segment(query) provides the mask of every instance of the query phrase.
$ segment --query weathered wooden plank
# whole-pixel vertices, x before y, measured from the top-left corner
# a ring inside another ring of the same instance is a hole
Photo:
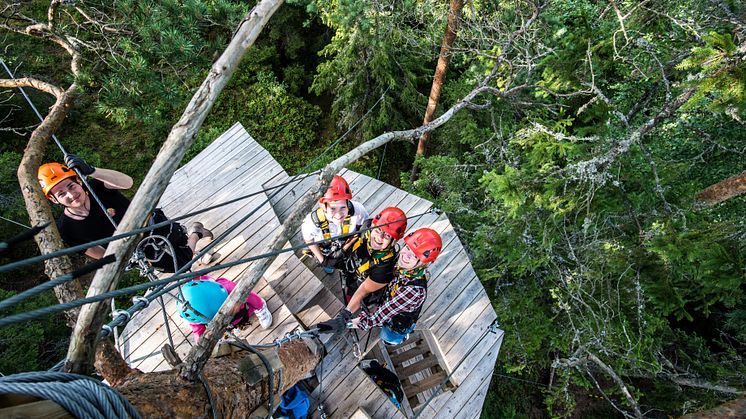
[[[459,310],[461,314],[456,317],[447,317],[443,319],[438,319],[434,324],[433,330],[444,351],[449,351],[455,342],[459,340],[467,330],[473,327],[475,320],[480,319],[484,316],[485,320],[491,322],[493,317],[485,311],[492,308],[487,294],[477,287],[473,287],[483,292],[477,292],[472,301],[464,308]],[[438,325],[442,326],[439,329]]]
[[[491,376],[495,360],[499,351],[500,340],[489,342],[481,342],[484,344],[472,353],[481,355],[472,363],[476,366],[462,383],[454,390],[453,394],[446,404],[437,413],[438,417],[460,417],[459,413],[472,397],[476,398],[479,397],[478,390],[484,386],[489,386],[489,381],[487,378]]]
[[[210,177],[202,177],[193,184],[185,184],[169,193],[175,195],[175,199],[168,202],[162,200],[158,203],[167,215],[192,212],[198,208],[212,205],[255,192],[260,192],[261,188],[257,185],[247,188],[257,179],[267,179],[283,169],[266,153],[259,155],[253,155],[247,150],[245,156],[238,156],[242,159],[251,159],[247,163],[252,165],[248,169],[239,161],[235,161],[218,168]]]
[[[408,377],[439,364],[439,360],[434,354],[430,354],[426,353],[423,358],[414,362],[407,366],[396,370],[400,378]]]
[[[231,136],[224,138],[219,138],[210,146],[188,163],[177,170],[169,183],[169,187],[182,187],[186,184],[192,184],[199,179],[217,168],[215,162],[225,162],[231,160],[236,154],[245,150],[252,149],[258,152],[260,146],[245,132],[236,131]]]
[[[219,136],[207,147],[201,152],[176,170],[171,180],[179,180],[182,176],[199,169],[207,159],[208,159],[214,154],[220,154],[224,153],[228,150],[240,147],[242,142],[247,138],[251,140],[245,142],[249,144],[254,141],[241,125],[240,123],[236,123],[227,131]]]
[[[181,195],[192,190],[199,190],[207,186],[207,183],[215,183],[210,185],[211,190],[219,189],[222,184],[243,175],[243,171],[253,169],[257,166],[271,163],[278,165],[258,144],[248,139],[241,144],[209,159],[190,170],[175,175],[160,200],[160,205],[164,208],[170,208],[183,200]]]

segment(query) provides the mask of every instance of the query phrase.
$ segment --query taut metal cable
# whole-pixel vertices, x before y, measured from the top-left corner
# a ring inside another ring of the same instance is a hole
[[[306,243],[226,263],[187,273],[175,274],[167,278],[147,283],[111,291],[94,296],[80,299],[9,316],[0,318],[0,326],[33,319],[44,315],[56,313],[87,304],[121,296],[161,286],[156,292],[146,296],[127,310],[131,315],[148,305],[142,302],[146,299],[151,301],[155,298],[189,281],[194,277],[206,274],[216,270],[227,268],[288,252],[293,252],[315,244],[322,244],[329,240],[322,240],[311,243]],[[119,326],[129,319],[123,313],[103,329]],[[417,219],[425,215],[439,212],[434,207],[427,211],[407,218],[412,219]],[[369,228],[338,236],[333,239],[350,237],[372,229]],[[102,330],[102,336],[107,336],[111,331]],[[387,224],[382,224],[374,228],[378,228]],[[165,285],[173,283],[170,287]]]
[[[51,253],[32,257],[0,266],[0,273],[8,271],[35,263],[62,256],[80,252],[94,246],[107,244],[113,241],[154,230],[166,226],[173,224],[178,221],[216,209],[266,192],[274,189],[281,188],[294,182],[293,180],[258,191],[254,192],[208,207],[155,224],[105,238],[59,250]],[[318,172],[312,172],[302,177],[299,181],[313,175]]]

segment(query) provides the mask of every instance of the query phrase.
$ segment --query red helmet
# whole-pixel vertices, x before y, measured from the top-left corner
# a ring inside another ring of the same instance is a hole
[[[403,236],[407,226],[407,221],[405,213],[401,209],[394,207],[389,207],[384,209],[377,215],[373,218],[372,223],[373,227],[381,225],[380,229],[389,234],[394,240],[398,240]]]
[[[407,235],[404,239],[405,244],[410,248],[421,262],[426,263],[430,263],[436,260],[442,249],[442,240],[439,234],[435,231],[429,228],[421,228]]]
[[[66,166],[55,162],[47,163],[39,167],[37,173],[38,180],[42,189],[43,194],[48,198],[50,192],[53,187],[65,179],[77,176],[75,172]]]
[[[352,199],[352,193],[350,188],[346,180],[342,177],[336,174],[331,181],[330,185],[325,194],[320,198],[319,202],[323,204],[325,203],[342,200],[348,200]]]

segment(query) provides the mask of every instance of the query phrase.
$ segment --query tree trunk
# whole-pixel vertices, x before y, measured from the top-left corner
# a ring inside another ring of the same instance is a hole
[[[168,371],[145,373],[129,369],[108,340],[102,340],[96,351],[96,366],[99,373],[145,417],[172,418],[208,418],[212,415],[211,408],[205,387],[200,381],[192,382],[179,377],[178,368]],[[219,358],[211,358],[202,371],[202,377],[211,391],[217,412],[224,418],[247,417],[256,409],[267,404],[269,399],[268,390],[269,377],[266,368],[256,355],[241,351]],[[282,388],[274,394],[276,407],[279,396],[313,370],[319,361],[319,356],[313,353],[303,341],[294,341],[275,350],[262,351],[273,366],[273,390],[276,386],[282,369]]]
[[[681,419],[713,419],[742,418],[746,417],[746,397],[741,397],[736,399],[726,402],[714,408],[703,411],[688,414],[681,417]]]
[[[739,195],[746,193],[746,171],[739,174],[712,185],[703,190],[696,195],[697,200],[702,204],[706,206],[712,206]]]
[[[35,240],[42,254],[47,254],[61,249],[65,247],[56,227],[49,203],[42,193],[37,177],[37,169],[41,165],[45,147],[52,135],[61,125],[68,113],[73,101],[73,95],[77,87],[74,83],[68,90],[58,94],[56,102],[42,122],[32,133],[17,172],[18,180],[25,203],[31,225],[51,224],[35,236]],[[63,303],[83,297],[83,290],[77,279],[55,287],[54,291],[59,301]],[[45,261],[45,272],[49,278],[54,278],[70,272],[74,269],[68,256],[55,258]],[[74,308],[65,312],[67,325],[73,328],[81,308]]]
[[[283,0],[262,0],[249,13],[240,24],[233,38],[221,56],[213,65],[208,75],[194,95],[179,120],[173,127],[119,225],[115,234],[129,231],[142,226],[162,195],[170,179],[195,138],[198,131],[218,96],[230,79],[248,49],[254,42],[270,18],[283,2]],[[72,334],[65,368],[67,372],[87,373],[93,365],[94,349],[109,306],[105,300],[83,307]],[[109,244],[106,254],[115,254],[117,261],[101,269],[96,273],[87,295],[92,296],[115,289],[127,260],[127,256],[135,246],[135,236]]]
[[[456,38],[459,20],[463,6],[463,0],[451,0],[450,8],[447,20],[446,28],[439,56],[424,118],[423,125],[427,124],[432,121],[438,104],[450,59],[450,51]],[[426,144],[430,135],[429,131],[422,134],[419,139],[416,152],[416,156],[425,156]],[[417,163],[415,162],[412,169],[411,176],[411,181],[416,181],[419,170]]]

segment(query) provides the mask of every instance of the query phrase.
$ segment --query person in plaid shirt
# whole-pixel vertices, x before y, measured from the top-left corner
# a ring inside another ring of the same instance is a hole
[[[387,285],[383,304],[378,309],[371,313],[362,311],[358,317],[352,320],[352,326],[365,330],[375,327],[381,327],[380,338],[388,345],[398,345],[407,339],[410,332],[414,329],[427,295],[427,282],[429,275],[427,268],[440,254],[442,247],[442,240],[438,233],[428,228],[421,228],[403,238],[405,243],[399,254],[397,262],[395,279]]]

